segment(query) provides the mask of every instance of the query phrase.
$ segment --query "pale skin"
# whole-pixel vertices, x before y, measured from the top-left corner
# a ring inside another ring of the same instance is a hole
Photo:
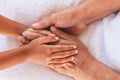
[[[26,61],[31,61],[45,66],[49,66],[48,65],[54,58],[55,57],[60,57],[62,58],[62,62],[67,62],[72,60],[73,59],[72,55],[78,54],[78,50],[76,53],[76,46],[74,45],[47,45],[49,42],[49,44],[55,42],[56,42],[60,39],[54,35],[52,35],[54,34],[45,30],[43,31],[39,31],[40,34],[38,35],[42,34],[43,35],[38,38],[32,41],[28,44],[18,48],[11,50],[3,52],[0,52],[0,70],[2,70],[16,65],[22,63]],[[22,32],[23,32],[27,29],[26,26],[10,20],[2,16],[0,16],[0,33],[8,36],[16,38],[22,34]],[[61,54],[65,54],[63,53],[67,52],[66,55],[67,59],[64,58],[64,55],[56,55],[57,53]],[[56,53],[55,55],[52,53]],[[68,53],[70,52],[71,54]]]
[[[76,80],[102,80],[100,79],[105,80],[119,80],[120,78],[120,74],[111,69],[102,63],[98,61],[94,58],[93,58],[88,50],[85,45],[81,43],[81,41],[76,38],[77,37],[71,36],[71,35],[61,31],[54,27],[51,27],[50,29],[52,33],[54,33],[57,37],[58,35],[60,39],[59,41],[54,43],[55,45],[62,44],[62,45],[64,44],[68,45],[70,44],[77,45],[78,52],[79,54],[74,55],[74,57],[72,61],[64,62],[62,60],[60,56],[51,56],[56,59],[53,59],[52,60],[52,61],[47,64],[49,64],[48,68],[49,67],[58,72],[68,76],[72,77]],[[30,35],[24,36],[28,39],[32,37],[31,35],[35,33],[39,34],[38,30],[33,30],[32,32],[29,30],[28,30],[24,32],[24,34],[27,33],[32,34]],[[58,53],[54,53],[54,55],[64,55],[62,54]],[[40,36],[33,36],[33,38],[38,37]],[[67,58],[67,56],[63,56]],[[66,54],[66,53],[67,52],[63,53]],[[57,59],[55,58],[59,58]]]
[[[52,25],[53,25],[59,28],[64,28],[62,29],[72,34],[76,35],[80,34],[80,32],[86,28],[88,24],[89,24],[97,20],[101,19],[106,16],[110,14],[119,10],[120,10],[120,0],[83,0],[78,6],[70,7],[63,9],[57,9],[50,12],[43,16],[38,23],[33,24],[32,27],[36,29],[43,29],[48,27]]]

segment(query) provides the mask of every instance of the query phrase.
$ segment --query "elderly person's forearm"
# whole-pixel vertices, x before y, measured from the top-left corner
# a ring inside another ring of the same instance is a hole
[[[89,24],[99,19],[101,19],[106,16],[112,13],[120,10],[120,0],[83,0],[83,1],[79,6],[78,5],[76,9],[79,17],[78,16],[78,20],[81,20],[79,21],[84,20],[86,24]],[[83,19],[81,19],[81,14],[85,14],[83,16]]]
[[[92,63],[88,64],[85,64],[84,67],[83,71],[84,75],[85,76],[82,76],[83,79],[86,80],[120,80],[120,74],[113,70],[108,67],[102,63],[94,59],[92,62],[90,61],[88,61]],[[77,80],[80,80],[81,76],[80,75],[79,73],[75,79]]]
[[[106,16],[114,12],[119,11],[120,7],[120,0],[82,0],[84,1],[79,4],[79,5],[71,7],[65,8],[58,10],[54,10],[49,13],[50,14],[43,17],[42,16],[42,20],[41,18],[40,21],[32,25],[33,28],[36,29],[43,29],[47,28],[52,25],[54,25],[59,28],[63,28],[65,31],[74,35],[79,35],[81,31],[83,31],[87,26],[89,24],[99,19],[101,19]]]

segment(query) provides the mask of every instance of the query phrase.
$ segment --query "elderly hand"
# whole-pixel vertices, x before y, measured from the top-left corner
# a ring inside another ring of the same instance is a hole
[[[100,79],[105,80],[120,80],[120,74],[111,69],[105,65],[94,58],[92,56],[89,52],[87,48],[76,38],[72,36],[61,31],[54,27],[52,27],[51,30],[51,32],[55,34],[59,37],[60,37],[60,39],[58,43],[58,45],[60,41],[60,44],[66,44],[67,41],[67,44],[72,44],[77,45],[78,54],[74,56],[76,57],[71,61],[69,61],[65,63],[59,63],[59,60],[58,63],[49,63],[49,67],[50,67],[56,71],[58,72],[72,77],[76,80],[102,80]],[[55,62],[55,59],[54,60]]]
[[[52,25],[53,25],[59,28],[64,28],[62,29],[69,33],[76,35],[78,35],[86,26],[85,21],[84,23],[83,17],[85,16],[83,12],[79,15],[81,16],[79,16],[77,11],[76,8],[77,7],[72,7],[68,8],[55,10],[52,11],[41,18],[39,22],[32,25],[33,28],[36,29],[44,29],[50,27]]]
[[[85,80],[89,77],[83,77],[86,76],[86,72],[84,72],[87,68],[88,67],[92,64],[90,64],[93,60],[93,58],[90,54],[88,50],[77,38],[63,32],[54,27],[52,27],[51,30],[52,33],[56,34],[56,36],[60,37],[60,39],[58,43],[55,44],[68,44],[77,45],[78,53],[80,54],[75,55],[75,59],[74,57],[73,61],[71,61],[64,63],[49,63],[49,66],[53,69],[60,73],[73,77],[77,80],[78,80],[78,77],[82,79],[80,80]],[[54,62],[58,60],[56,59],[54,59]]]

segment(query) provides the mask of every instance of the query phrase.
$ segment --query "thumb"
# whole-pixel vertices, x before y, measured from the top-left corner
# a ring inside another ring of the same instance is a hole
[[[47,17],[43,19],[37,23],[34,23],[32,26],[32,28],[37,29],[44,29],[49,27],[54,24],[51,18],[49,17]]]
[[[49,36],[43,36],[45,37],[40,37],[32,41],[33,42],[40,44],[43,44],[55,42],[59,40],[59,37]]]

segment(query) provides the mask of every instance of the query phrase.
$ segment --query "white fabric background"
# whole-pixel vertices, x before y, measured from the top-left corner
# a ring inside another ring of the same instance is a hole
[[[83,32],[79,37],[82,41],[89,49],[91,53],[95,58],[109,66],[114,69],[118,71],[120,71],[120,51],[119,53],[120,47],[120,36],[119,38],[120,32],[120,13],[116,14],[113,14],[107,17],[102,20],[96,22],[90,25],[88,29],[84,31]],[[24,24],[26,25],[30,25],[40,19],[38,18],[43,15],[45,12],[53,9],[58,8],[76,5],[81,1],[79,0],[1,0],[0,3],[0,10],[1,14],[11,19]],[[0,80],[72,80],[72,78],[67,77],[57,73],[49,69],[44,67],[30,62],[26,62],[26,63],[21,64],[11,68],[1,71],[0,72]],[[1,49],[0,49],[1,51],[18,47],[19,45],[18,41],[14,40],[10,38],[7,38],[7,45],[6,42],[6,37],[2,36],[1,38],[0,36],[0,46],[2,45]],[[5,46],[4,50],[3,47],[3,46]]]

